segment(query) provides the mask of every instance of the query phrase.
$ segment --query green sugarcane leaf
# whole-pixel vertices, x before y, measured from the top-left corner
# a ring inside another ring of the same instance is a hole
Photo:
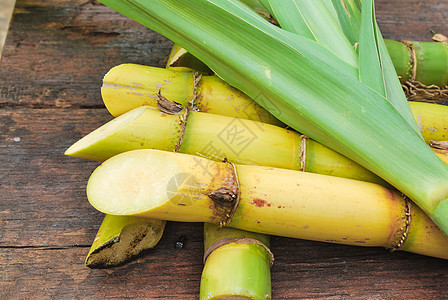
[[[358,61],[356,53],[354,49],[344,34],[338,23],[333,16],[328,10],[326,5],[320,0],[261,0],[262,3],[272,11],[274,17],[283,29],[314,40],[328,49],[339,57],[353,66],[357,66]]]
[[[385,95],[387,99],[389,99],[396,108],[416,131],[420,133],[420,130],[417,124],[409,106],[407,99],[405,95],[395,68],[394,66],[379,28],[375,21],[376,33],[376,39],[378,44],[380,61],[384,79],[385,85]]]
[[[104,3],[174,41],[205,63],[227,82],[244,92],[289,126],[352,159],[377,174],[407,195],[432,217],[444,232],[448,234],[448,221],[445,217],[448,212],[448,169],[387,99],[361,82],[350,71],[349,65],[317,43],[274,26],[259,16],[244,4],[235,0],[153,0],[149,2],[144,0],[103,0]]]
[[[359,48],[359,62],[360,80],[382,95],[386,97],[391,103],[402,115],[408,123],[416,132],[421,134],[408,104],[397,75],[381,34],[378,27],[375,19],[374,6],[374,0],[365,0],[362,9],[362,17]]]
[[[385,86],[377,42],[377,36],[375,31],[374,0],[365,0],[365,1],[362,7],[362,17],[359,47],[359,60],[360,80],[385,97]]]
[[[361,25],[361,9],[354,3],[359,3],[355,0],[331,0],[332,4],[336,12],[337,18],[344,33],[347,38],[352,46],[355,47],[359,42],[359,33]],[[327,0],[325,1],[327,4],[330,0]]]

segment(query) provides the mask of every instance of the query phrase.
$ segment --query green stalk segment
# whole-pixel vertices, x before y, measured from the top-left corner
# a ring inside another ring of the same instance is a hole
[[[104,268],[123,264],[144,251],[153,248],[161,238],[167,221],[144,218],[139,218],[127,216],[118,216],[106,215],[97,234],[85,261],[86,266],[90,268]]]
[[[258,122],[190,111],[186,120],[183,113],[169,115],[151,107],[139,107],[113,120],[94,131],[70,147],[64,154],[99,161],[103,161],[122,152],[138,149],[155,149],[173,151],[176,147],[185,123],[182,145],[178,152],[200,155],[220,162],[226,158],[235,163],[257,165],[262,165],[295,170],[300,170],[379,183],[387,186],[383,180],[366,169],[328,148],[302,136],[294,131]]]
[[[401,42],[390,40],[385,40],[386,46],[398,75],[401,83],[407,82],[411,78],[412,64],[410,49],[403,43]]]
[[[448,86],[448,44],[437,42],[398,42],[385,39],[387,48],[392,58],[395,67],[402,83],[409,81],[419,82],[425,85],[434,85],[442,88]]]
[[[410,45],[414,49],[416,61],[415,62],[416,66],[415,75],[415,81],[418,81],[426,85],[434,84],[440,87],[444,87],[448,86],[448,43],[424,42],[411,42]]]
[[[272,258],[270,251],[268,250],[269,244],[269,237],[265,235],[240,230],[232,228],[220,228],[214,224],[204,223],[205,263],[201,279],[200,296],[200,300],[219,299],[242,299],[265,300],[271,299],[271,287],[270,266]]]

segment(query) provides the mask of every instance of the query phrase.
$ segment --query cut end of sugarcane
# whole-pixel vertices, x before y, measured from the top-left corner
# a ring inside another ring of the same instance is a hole
[[[131,260],[157,245],[163,234],[166,221],[154,220],[147,221],[144,219],[139,223],[130,224],[122,228],[121,233],[102,244],[98,245],[94,243],[85,261],[85,265],[90,268],[107,268],[121,265]]]
[[[105,152],[115,152],[116,150],[109,147],[98,147],[98,149],[91,149],[98,145],[102,141],[107,139],[121,128],[125,127],[143,114],[150,107],[140,107],[131,111],[116,118],[95,130],[87,135],[67,149],[64,154],[66,155],[93,160],[102,161],[105,156]]]
[[[168,152],[153,150],[134,150],[114,156],[102,164],[94,171],[89,180],[87,186],[87,197],[92,206],[103,213],[115,215],[137,215],[151,210],[169,202],[177,192],[178,185],[176,180],[181,175],[185,174],[185,171],[178,160],[183,158],[181,154],[175,158]]]

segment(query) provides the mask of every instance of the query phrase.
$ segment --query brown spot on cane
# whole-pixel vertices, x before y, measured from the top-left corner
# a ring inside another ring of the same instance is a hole
[[[208,196],[213,202],[222,207],[228,207],[233,205],[237,196],[236,195],[233,191],[226,187],[222,187],[208,194]]]
[[[257,199],[254,199],[250,202],[249,203],[253,204],[258,207],[264,207],[267,203],[267,201],[261,199],[255,198]]]

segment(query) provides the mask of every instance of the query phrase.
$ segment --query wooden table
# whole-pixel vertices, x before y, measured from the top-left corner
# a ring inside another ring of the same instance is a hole
[[[111,119],[100,99],[101,78],[111,67],[126,62],[162,66],[172,44],[166,39],[92,0],[50,0],[44,1],[18,0],[0,67],[0,299],[22,299],[147,298],[197,299],[202,266],[202,224],[169,223],[164,236],[158,245],[147,254],[124,266],[105,270],[90,270],[84,266],[84,259],[103,216],[88,205],[85,193],[86,181],[97,163],[63,156],[64,150],[84,135]],[[396,298],[401,299],[448,298],[448,261],[401,252],[390,253],[381,248],[365,248],[272,237],[272,250],[277,256],[272,271],[273,299],[322,298]],[[395,39],[430,40],[430,30],[448,34],[448,1],[377,0],[377,13],[380,26],[385,37]],[[184,249],[175,248],[175,244],[182,236],[186,237]]]

